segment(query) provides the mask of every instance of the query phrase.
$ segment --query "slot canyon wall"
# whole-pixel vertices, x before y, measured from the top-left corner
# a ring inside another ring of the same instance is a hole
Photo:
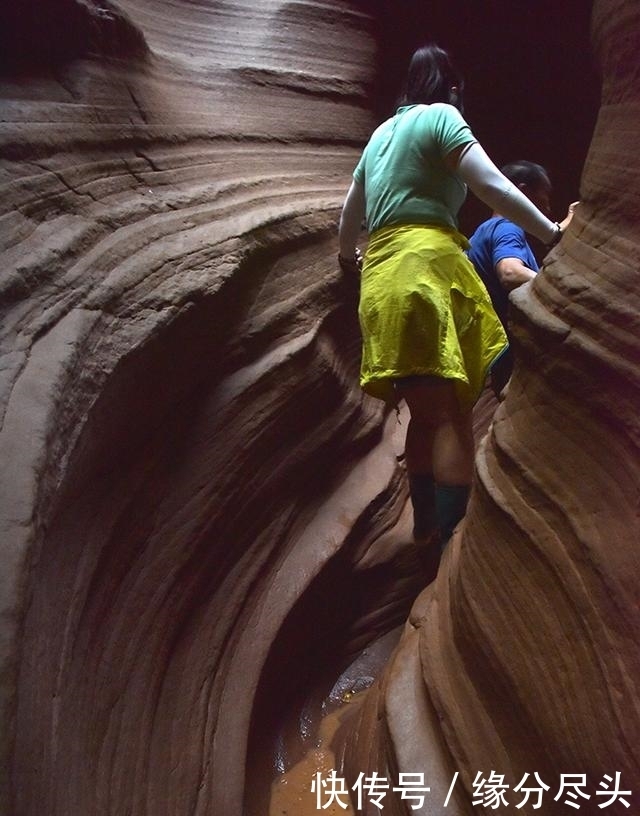
[[[343,279],[335,264],[337,216],[359,149],[397,90],[401,54],[435,33],[460,56],[467,77],[469,119],[498,161],[526,151],[549,166],[564,204],[573,199],[587,145],[596,90],[579,53],[561,55],[560,40],[588,25],[588,13],[568,22],[548,3],[546,23],[557,48],[545,57],[519,113],[520,130],[508,135],[478,99],[487,76],[487,45],[509,52],[499,39],[468,46],[483,18],[461,3],[409,3],[401,21],[389,3],[174,0],[52,0],[43,8],[33,0],[2,12],[0,156],[2,160],[0,438],[0,812],[9,816],[267,814],[269,781],[265,736],[306,688],[331,679],[359,650],[404,623],[423,580],[405,557],[409,526],[400,451],[403,426],[358,390],[357,281]],[[623,0],[598,0],[593,9],[593,49],[604,73],[603,100],[581,187],[583,208],[540,279],[517,299],[518,370],[491,432],[481,445],[468,523],[449,549],[435,583],[421,594],[387,669],[340,729],[345,772],[430,769],[436,793],[456,768],[462,777],[454,808],[469,813],[474,772],[500,770],[511,781],[524,770],[544,774],[622,772],[623,785],[638,792],[638,478],[637,359],[640,160],[633,148],[640,131],[637,4]],[[556,106],[556,138],[526,103],[546,95],[553,81],[566,96]],[[487,4],[484,21],[495,34],[509,18],[515,35],[525,23],[505,3]],[[599,813],[594,796],[581,812]]]

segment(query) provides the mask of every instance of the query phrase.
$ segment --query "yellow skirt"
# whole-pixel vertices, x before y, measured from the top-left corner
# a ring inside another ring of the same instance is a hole
[[[482,391],[489,368],[508,346],[504,330],[493,309],[487,290],[463,250],[469,243],[457,230],[430,225],[403,225],[382,228],[370,236],[362,271],[359,315],[362,337],[361,385],[368,394],[395,404],[393,380],[409,376],[429,375],[455,380],[460,405],[470,409]]]

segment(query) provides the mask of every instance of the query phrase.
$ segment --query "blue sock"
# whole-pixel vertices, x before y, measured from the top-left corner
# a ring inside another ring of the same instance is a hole
[[[413,509],[414,521],[413,534],[414,538],[425,538],[435,531],[437,526],[435,503],[435,483],[432,474],[409,474],[410,493]]]
[[[435,489],[435,512],[442,548],[449,541],[455,527],[465,514],[471,486],[465,485],[448,485],[436,484]]]

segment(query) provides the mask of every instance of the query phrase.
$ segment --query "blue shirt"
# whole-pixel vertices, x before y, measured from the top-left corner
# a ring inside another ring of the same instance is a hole
[[[467,254],[485,285],[491,298],[496,313],[506,328],[509,302],[508,293],[500,282],[496,272],[498,262],[507,258],[517,258],[526,266],[537,273],[539,269],[536,259],[526,239],[524,230],[512,222],[501,216],[495,216],[480,224],[470,239],[470,247]]]

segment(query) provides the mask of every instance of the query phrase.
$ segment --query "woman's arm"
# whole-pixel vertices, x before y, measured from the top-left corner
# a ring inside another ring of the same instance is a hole
[[[561,228],[563,232],[564,232],[571,222],[576,208],[580,205],[580,201],[576,201],[569,205],[567,214],[564,219],[560,223]]]
[[[560,225],[551,221],[508,179],[502,174],[477,142],[473,142],[453,151],[447,156],[447,164],[474,193],[479,198],[496,212],[512,221],[548,245],[553,245],[561,236],[563,231]]]
[[[362,228],[362,223],[365,216],[365,197],[363,185],[354,179],[352,182],[344,202],[339,225],[339,253],[341,258],[346,261],[354,260],[356,256],[356,244]]]

